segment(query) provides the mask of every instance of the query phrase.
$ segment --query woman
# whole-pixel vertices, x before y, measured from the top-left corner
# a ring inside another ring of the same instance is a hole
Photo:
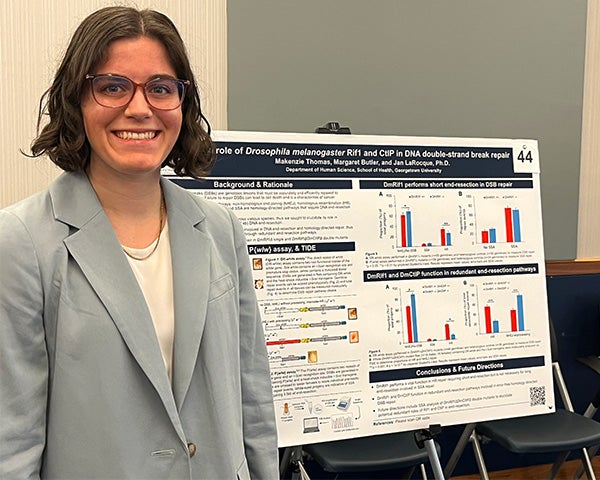
[[[171,166],[176,173],[200,178],[209,172],[214,160],[214,146],[203,127],[198,93],[183,42],[171,21],[159,12],[111,6],[89,15],[76,30],[50,89],[46,92],[49,121],[32,145],[33,156],[46,154],[65,171],[47,190],[0,212],[0,413],[0,478],[121,479],[194,479],[277,478],[277,444],[266,350],[242,227],[229,210],[189,194],[160,176],[161,166]]]

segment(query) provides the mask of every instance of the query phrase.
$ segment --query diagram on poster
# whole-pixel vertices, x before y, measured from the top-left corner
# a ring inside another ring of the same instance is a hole
[[[262,312],[281,447],[428,427],[433,424],[448,425],[554,411],[543,248],[537,141],[525,140],[298,134],[253,132],[215,132],[219,158],[210,178],[203,182],[166,175],[190,191],[230,207],[240,219],[246,232],[256,293]]]

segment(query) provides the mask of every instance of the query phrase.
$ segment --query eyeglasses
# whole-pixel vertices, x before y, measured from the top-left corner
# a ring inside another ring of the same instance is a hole
[[[124,76],[109,74],[93,75],[88,73],[84,79],[91,81],[93,98],[99,105],[110,108],[121,108],[127,106],[133,98],[137,87],[141,87],[146,101],[152,107],[159,110],[174,110],[182,104],[186,86],[190,85],[190,81],[177,79],[168,77],[156,78],[144,83],[137,83]]]

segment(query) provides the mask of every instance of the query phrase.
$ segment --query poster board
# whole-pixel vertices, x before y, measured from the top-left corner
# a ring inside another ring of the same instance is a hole
[[[219,158],[209,180],[171,179],[194,193],[230,207],[241,220],[246,234],[257,296],[261,310],[269,358],[280,447],[424,428],[432,424],[449,425],[554,411],[541,215],[538,148],[534,140],[300,134],[253,132],[215,132]]]

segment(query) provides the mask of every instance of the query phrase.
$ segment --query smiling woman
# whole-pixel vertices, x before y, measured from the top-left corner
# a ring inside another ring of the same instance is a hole
[[[241,478],[278,478],[277,442],[267,354],[247,248],[241,224],[229,209],[194,196],[161,176],[161,168],[168,165],[178,174],[200,178],[210,172],[215,158],[210,129],[200,107],[200,96],[183,41],[171,20],[157,11],[110,6],[90,14],[76,30],[39,113],[50,118],[31,146],[34,157],[45,154],[64,171],[46,190],[0,211],[0,260],[3,270],[0,280],[0,406],[1,478]]]

